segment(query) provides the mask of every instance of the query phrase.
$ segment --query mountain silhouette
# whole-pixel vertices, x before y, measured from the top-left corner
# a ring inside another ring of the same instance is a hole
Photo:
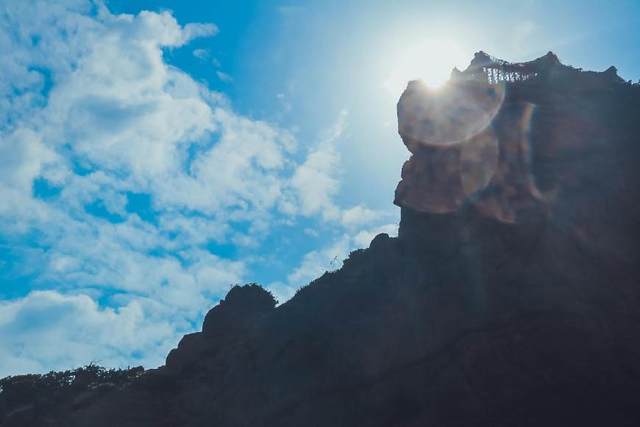
[[[412,81],[398,103],[399,133],[412,155],[403,168],[394,201],[402,209],[398,237],[378,234],[367,249],[353,251],[339,270],[325,273],[278,307],[270,293],[255,284],[233,287],[224,300],[207,314],[202,331],[184,336],[160,369],[111,371],[91,366],[63,373],[9,377],[0,381],[0,426],[493,426],[640,426],[640,254],[638,229],[640,217],[640,86],[623,81],[614,68],[597,73],[564,66],[552,52],[532,62],[509,63],[478,51],[467,70],[455,70],[445,88],[434,90]]]

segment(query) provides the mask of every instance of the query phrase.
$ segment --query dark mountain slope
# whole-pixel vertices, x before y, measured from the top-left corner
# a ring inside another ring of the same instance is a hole
[[[60,400],[54,410],[26,397],[8,402],[10,387],[0,394],[2,426],[541,426],[640,426],[640,255],[638,225],[640,214],[640,87],[624,83],[613,72],[591,73],[565,67],[549,55],[530,63],[508,64],[479,53],[468,70],[454,74],[453,87],[436,94],[412,82],[399,103],[400,134],[414,156],[405,166],[395,201],[403,209],[398,239],[379,234],[367,249],[353,252],[338,271],[326,273],[277,309],[271,296],[255,284],[236,288],[208,314],[202,332],[185,336],[164,367],[107,387],[85,387]],[[443,105],[456,110],[451,118],[437,110]],[[463,135],[462,140],[449,141],[450,135]]]

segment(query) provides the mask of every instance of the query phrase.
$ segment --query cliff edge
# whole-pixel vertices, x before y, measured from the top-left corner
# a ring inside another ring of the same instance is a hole
[[[185,336],[163,367],[135,375],[112,386],[83,387],[57,401],[55,408],[18,393],[5,381],[0,397],[0,426],[426,426],[640,426],[640,235],[640,87],[623,82],[612,68],[599,74],[565,66],[551,53],[528,63],[512,64],[479,52],[465,71],[454,70],[451,81],[442,89],[433,90],[412,81],[398,103],[399,133],[412,156],[404,166],[394,201],[402,209],[398,238],[379,234],[368,248],[352,252],[340,270],[327,273],[299,291],[292,299],[277,307],[270,294],[255,284],[233,288],[223,302],[208,313],[202,331]]]

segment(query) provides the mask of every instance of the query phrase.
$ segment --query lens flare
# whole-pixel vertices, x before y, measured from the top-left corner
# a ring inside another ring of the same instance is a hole
[[[504,100],[505,94],[504,84],[492,85],[473,82],[460,82],[448,85],[440,90],[434,91],[419,82],[410,82],[398,103],[398,120],[399,132],[405,141],[409,150],[413,152],[419,150],[421,145],[452,145],[465,141],[478,134],[487,128],[496,115]]]
[[[449,79],[451,72],[454,67],[462,68],[468,60],[469,55],[457,44],[449,40],[435,39],[431,38],[397,52],[396,56],[391,58],[390,64],[392,64],[384,82],[384,87],[394,96],[399,96],[405,88],[407,81],[420,80],[427,86],[433,89],[441,87]]]

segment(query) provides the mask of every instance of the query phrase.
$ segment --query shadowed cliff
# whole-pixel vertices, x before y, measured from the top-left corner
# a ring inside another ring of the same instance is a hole
[[[45,398],[53,393],[21,392],[28,377],[13,377],[0,382],[0,426],[499,426],[640,426],[640,255],[638,225],[640,214],[640,87],[623,82],[612,69],[599,74],[563,66],[552,53],[530,63],[510,64],[479,52],[467,70],[454,72],[448,86],[435,92],[414,81],[409,84],[398,105],[400,135],[413,155],[403,168],[395,199],[402,212],[398,238],[379,234],[368,248],[352,252],[340,270],[324,274],[277,308],[273,296],[255,284],[234,288],[206,317],[202,331],[185,336],[161,368],[119,376],[116,382],[103,375],[75,386],[52,403]],[[30,379],[33,388],[43,387],[42,378]],[[70,387],[68,379],[57,388]]]

